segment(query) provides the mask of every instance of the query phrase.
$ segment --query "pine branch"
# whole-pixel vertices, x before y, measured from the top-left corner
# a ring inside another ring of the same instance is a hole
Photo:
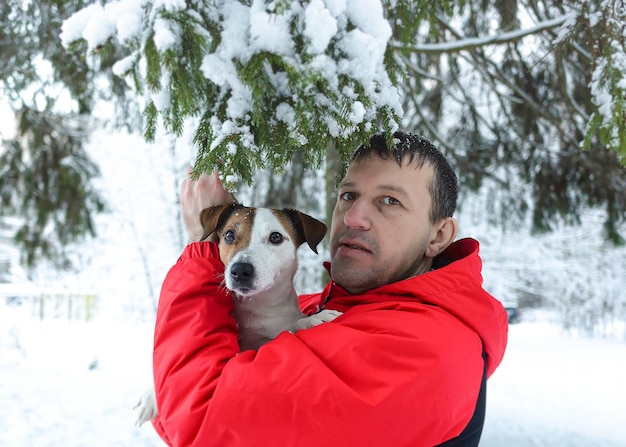
[[[393,49],[404,52],[422,54],[450,54],[464,51],[468,51],[487,46],[516,42],[530,35],[539,34],[549,29],[557,28],[564,24],[569,16],[562,16],[554,19],[543,21],[532,27],[499,34],[498,35],[481,37],[474,38],[470,37],[463,37],[456,41],[452,42],[446,42],[415,44],[407,44],[399,42],[392,42],[390,45]],[[439,21],[445,23],[448,29],[453,29],[452,25],[440,16]],[[457,32],[458,37],[463,33]]]

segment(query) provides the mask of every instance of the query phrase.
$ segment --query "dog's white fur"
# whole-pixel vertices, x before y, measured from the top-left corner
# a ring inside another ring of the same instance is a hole
[[[234,302],[234,317],[237,323],[241,350],[258,348],[284,331],[295,331],[313,327],[336,318],[341,312],[325,310],[308,317],[299,310],[297,294],[293,282],[297,269],[297,248],[306,241],[314,252],[326,231],[325,225],[313,218],[296,210],[275,210],[267,208],[249,208],[236,205],[223,205],[202,210],[201,218],[205,232],[203,239],[213,235],[213,240],[218,239],[221,258],[225,266],[224,283],[227,289],[233,292]],[[150,389],[142,396],[137,405],[137,426],[152,419],[157,415],[154,390]]]

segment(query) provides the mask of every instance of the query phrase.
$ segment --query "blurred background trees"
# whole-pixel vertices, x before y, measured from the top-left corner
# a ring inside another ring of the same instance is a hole
[[[534,230],[541,232],[552,230],[562,222],[577,224],[582,210],[601,206],[605,212],[604,228],[607,238],[616,243],[624,242],[617,228],[624,220],[626,209],[625,133],[626,115],[626,81],[624,43],[626,8],[624,2],[566,2],[523,0],[500,0],[495,2],[467,1],[450,15],[439,13],[435,22],[423,23],[426,29],[404,59],[410,75],[402,85],[407,127],[420,129],[443,147],[454,160],[464,186],[474,191],[483,186],[493,198],[489,216],[499,223],[513,223],[530,212]]]
[[[85,145],[93,128],[104,123],[96,120],[94,110],[99,101],[115,101],[117,124],[131,125],[134,105],[126,100],[128,93],[124,80],[110,74],[109,68],[114,59],[100,58],[97,67],[89,65],[84,54],[69,53],[62,47],[59,35],[63,20],[84,6],[84,1],[39,1],[6,0],[0,4],[0,94],[2,105],[13,112],[2,116],[3,121],[14,117],[14,123],[2,123],[6,133],[0,136],[0,216],[19,217],[16,226],[15,240],[20,248],[21,261],[30,268],[43,259],[52,262],[59,268],[68,267],[67,246],[95,234],[94,215],[105,210],[105,203],[92,184],[99,171],[86,152]]]

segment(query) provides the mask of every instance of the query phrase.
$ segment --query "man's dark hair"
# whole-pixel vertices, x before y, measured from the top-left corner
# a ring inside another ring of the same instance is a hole
[[[432,207],[430,211],[431,222],[435,223],[442,218],[452,216],[456,208],[458,192],[458,180],[456,175],[446,158],[429,140],[415,133],[398,131],[393,134],[394,147],[388,148],[386,137],[384,133],[378,133],[372,136],[368,144],[364,144],[358,147],[352,156],[351,162],[358,162],[374,154],[384,160],[395,159],[400,167],[407,158],[408,163],[417,162],[417,168],[422,168],[426,163],[434,167],[434,178],[429,188],[432,200]]]

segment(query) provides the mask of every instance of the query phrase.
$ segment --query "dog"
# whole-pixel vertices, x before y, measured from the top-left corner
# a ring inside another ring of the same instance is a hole
[[[304,315],[299,308],[297,295],[294,285],[294,278],[297,271],[297,249],[305,242],[317,254],[317,246],[326,234],[327,228],[324,223],[297,210],[246,207],[238,204],[228,204],[206,208],[199,214],[204,232],[201,240],[218,241],[220,258],[225,266],[223,285],[234,294],[234,317],[237,322],[240,350],[257,349],[284,331],[294,332],[334,320],[342,313],[332,310],[323,310],[311,316]],[[143,395],[135,407],[138,413],[136,425],[140,426],[157,415],[157,410],[154,391],[150,390]]]

